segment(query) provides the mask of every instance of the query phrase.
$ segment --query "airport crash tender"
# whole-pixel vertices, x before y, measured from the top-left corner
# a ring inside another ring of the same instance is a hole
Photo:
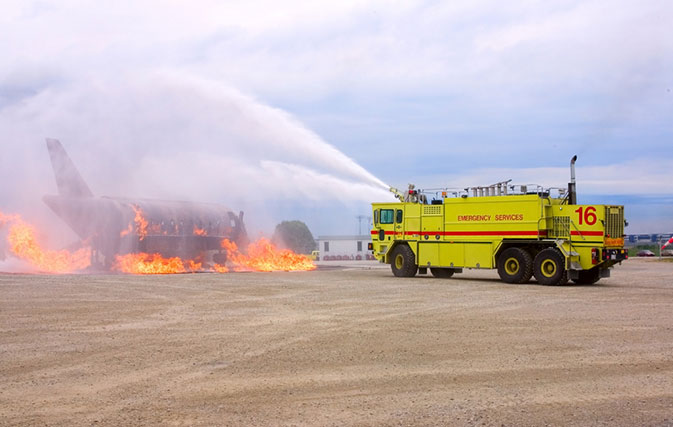
[[[534,276],[538,283],[546,285],[564,285],[569,279],[578,284],[591,284],[610,275],[610,268],[628,257],[624,244],[624,207],[612,205],[580,205],[576,203],[575,156],[571,161],[571,181],[566,188],[545,189],[539,186],[509,185],[510,181],[501,182],[487,187],[474,187],[453,191],[442,189],[420,191],[410,185],[407,194],[391,188],[400,202],[386,203],[373,203],[373,226],[369,248],[380,262],[390,264],[394,275],[400,277],[412,277],[417,273],[426,274],[428,269],[436,277],[448,278],[466,268],[485,269],[497,268],[500,278],[506,283],[526,283]],[[436,197],[428,203],[427,197],[433,190]]]

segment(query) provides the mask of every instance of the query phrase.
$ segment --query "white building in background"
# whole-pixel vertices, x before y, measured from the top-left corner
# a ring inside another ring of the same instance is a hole
[[[369,250],[368,252],[368,244],[371,240],[371,235],[352,235],[348,236],[319,236],[317,240],[318,244],[319,256],[321,261],[340,260],[361,260],[374,259]]]

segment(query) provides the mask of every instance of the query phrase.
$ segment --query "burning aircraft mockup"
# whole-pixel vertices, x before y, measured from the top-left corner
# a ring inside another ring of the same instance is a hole
[[[224,264],[227,255],[221,244],[224,238],[234,242],[241,248],[246,248],[249,242],[243,219],[243,211],[236,215],[230,210],[218,204],[105,197],[95,197],[83,179],[59,141],[54,139],[47,139],[47,145],[58,189],[59,195],[45,195],[43,200],[82,240],[91,246],[92,266],[110,269],[116,256],[131,253],[158,253],[165,257],[179,257],[183,259],[196,259],[208,263],[212,255],[212,262]]]

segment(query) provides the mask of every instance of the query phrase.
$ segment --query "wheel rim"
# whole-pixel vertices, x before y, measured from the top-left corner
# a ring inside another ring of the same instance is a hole
[[[507,259],[504,264],[506,273],[509,275],[515,275],[519,272],[520,266],[518,261],[516,258],[512,257]]]
[[[398,269],[402,269],[402,268],[404,265],[404,257],[400,254],[398,254],[395,258],[395,267]]]
[[[548,278],[550,278],[554,276],[556,272],[557,268],[556,263],[552,260],[548,259],[543,261],[540,268],[542,275]]]

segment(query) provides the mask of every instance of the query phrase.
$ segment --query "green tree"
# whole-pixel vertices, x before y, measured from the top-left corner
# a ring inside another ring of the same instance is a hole
[[[309,254],[318,247],[309,229],[304,222],[296,220],[291,221],[283,221],[276,226],[272,239],[273,243],[281,247],[285,247],[297,253]]]

